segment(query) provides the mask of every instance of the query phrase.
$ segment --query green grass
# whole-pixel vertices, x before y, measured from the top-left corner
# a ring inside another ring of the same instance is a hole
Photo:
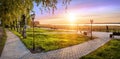
[[[52,32],[61,32],[63,31],[59,31],[55,30],[56,31],[52,30],[48,30],[37,28],[35,28],[35,36],[34,34],[35,38],[35,41],[36,49],[40,48],[44,49],[44,51],[56,50],[57,49],[64,48],[70,46],[71,46],[82,43],[86,41],[90,40],[90,37],[83,35],[78,34],[80,35],[77,34],[40,34],[38,33]],[[27,48],[31,50],[32,48],[33,35],[31,34],[33,33],[32,30],[33,29],[27,29],[27,38],[25,39],[23,39],[21,35],[17,32],[15,31],[11,31],[13,32],[18,36],[20,37],[22,41],[26,46]]]
[[[1,54],[3,50],[6,40],[6,34],[5,29],[4,29],[0,27],[0,33],[2,33],[0,36],[0,57],[1,55]]]
[[[85,56],[84,56],[81,58],[79,59],[120,59],[120,39],[114,39],[110,41],[106,44],[99,48],[95,51]]]

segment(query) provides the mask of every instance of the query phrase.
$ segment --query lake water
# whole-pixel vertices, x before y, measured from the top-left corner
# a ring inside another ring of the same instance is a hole
[[[64,25],[62,26],[66,25],[71,26],[77,26],[75,25],[82,26],[90,26],[91,24],[50,24],[53,25]],[[110,26],[120,26],[120,24],[92,24],[94,26],[107,26],[105,25]]]

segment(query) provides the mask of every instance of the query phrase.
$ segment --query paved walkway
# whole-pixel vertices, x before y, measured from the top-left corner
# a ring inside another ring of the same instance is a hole
[[[31,54],[25,47],[21,42],[17,36],[16,36],[12,33],[8,31],[7,30],[7,34],[8,36],[6,44],[2,54],[1,59],[79,59],[80,57],[85,55],[95,50],[101,46],[103,45],[110,40],[109,35],[111,33],[99,32],[95,32],[92,34],[96,36],[100,38],[98,39],[91,40],[89,41],[84,43],[69,47],[61,49],[56,50],[43,53],[41,53]]]
[[[18,59],[22,56],[28,53],[30,53],[29,49],[28,51],[27,49],[22,43],[18,37],[11,32],[7,30],[6,32],[7,34],[7,38],[4,49],[3,50],[2,54],[0,59]]]

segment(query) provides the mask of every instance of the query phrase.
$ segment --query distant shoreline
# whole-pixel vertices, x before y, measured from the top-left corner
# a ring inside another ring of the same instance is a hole
[[[72,26],[77,26],[75,25],[80,26],[90,26],[91,24],[47,24],[48,25],[61,25],[65,26],[63,25]],[[120,26],[120,24],[92,24],[93,26]],[[44,24],[40,24],[43,25],[44,25]],[[46,24],[45,24],[45,25],[46,25]]]

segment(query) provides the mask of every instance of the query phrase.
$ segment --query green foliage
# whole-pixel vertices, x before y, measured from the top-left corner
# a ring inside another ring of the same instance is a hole
[[[58,8],[56,6],[58,1],[59,0],[1,0],[0,3],[0,12],[1,10],[0,14],[0,18],[2,22],[3,27],[5,25],[9,26],[7,25],[9,25],[14,21],[19,19],[17,18],[20,18],[24,13],[27,19],[28,17],[29,19],[30,15],[31,10],[32,12],[33,6],[36,2],[38,6],[39,7],[41,12],[45,10],[46,11],[52,11],[53,14],[54,12],[54,10]],[[64,3],[63,3],[66,7],[68,4],[68,3],[72,0],[63,0]]]
[[[85,56],[84,56],[81,58],[79,59],[119,59],[120,57],[120,40],[118,39],[119,40],[115,39],[113,40],[112,40],[106,44],[95,51]]]

